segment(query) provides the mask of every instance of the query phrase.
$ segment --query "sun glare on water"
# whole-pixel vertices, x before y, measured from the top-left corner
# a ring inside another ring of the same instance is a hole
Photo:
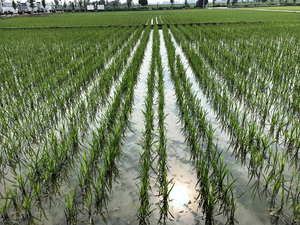
[[[175,185],[170,194],[170,200],[173,200],[170,203],[172,206],[180,208],[181,207],[185,204],[187,204],[189,200],[189,197],[187,192],[187,188],[185,188],[182,186],[177,186]]]

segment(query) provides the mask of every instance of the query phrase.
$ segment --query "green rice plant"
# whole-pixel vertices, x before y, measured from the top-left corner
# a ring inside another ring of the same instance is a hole
[[[206,222],[210,224],[213,223],[214,219],[213,221],[214,212],[217,210],[215,208],[219,201],[219,200],[216,194],[215,187],[216,187],[214,182],[212,185],[208,184],[207,185],[209,186],[205,187],[211,190],[208,190],[209,195],[203,198],[207,198],[207,201],[204,201],[208,204],[205,207]]]
[[[24,198],[24,195],[25,197],[27,192],[26,190],[28,179],[28,177],[24,178],[23,177],[22,173],[20,171],[19,175],[16,173],[13,174],[13,178],[19,183],[11,186],[18,188],[22,194]]]
[[[6,197],[5,197],[4,201],[0,201],[4,204],[2,205],[4,206],[0,207],[0,213],[1,217],[5,222],[9,222],[9,216],[8,214],[12,204],[12,202],[9,197],[10,197],[9,193],[6,193]]]
[[[210,187],[209,176],[209,170],[206,166],[204,160],[202,160],[201,164],[198,163],[197,167],[202,169],[202,170],[201,174],[199,171],[197,174],[198,181],[196,186],[200,185],[199,193],[196,199],[198,200],[198,199],[200,200],[198,206],[200,208],[202,208],[203,213],[209,212],[208,207],[209,188]]]
[[[103,166],[101,170],[99,170],[99,175],[97,181],[96,179],[96,183],[94,180],[90,179],[90,182],[94,191],[95,199],[96,199],[96,203],[99,204],[101,202],[104,192],[105,188],[106,190],[105,177],[105,173],[104,168]]]
[[[89,179],[89,166],[88,162],[84,163],[81,163],[80,172],[81,173],[78,173],[79,180],[79,184],[82,189],[82,191],[85,191],[87,187]]]
[[[34,200],[34,196],[24,195],[23,198],[22,203],[19,203],[18,207],[19,209],[24,211],[25,212],[24,217],[26,219],[30,219],[34,216],[32,216],[32,211],[33,207],[37,204],[37,202],[33,202]]]
[[[169,188],[169,185],[172,183],[173,179],[169,180],[171,181],[166,181],[166,179],[164,179],[163,182],[160,182],[160,187],[159,192],[162,197],[162,198],[157,204],[160,210],[159,224],[160,223],[165,223],[167,218],[169,217],[169,215],[174,218],[174,217],[169,210],[169,199],[170,193],[174,187],[175,183]]]
[[[284,204],[286,203],[286,199],[287,199],[285,195],[285,191],[284,180],[282,180],[281,194],[281,198],[279,211],[282,211],[283,209]]]
[[[294,170],[290,179],[290,180],[285,181],[288,182],[289,182],[289,189],[287,191],[287,197],[286,195],[287,203],[289,198],[289,197],[292,192],[292,188],[294,185],[294,179],[296,171]],[[283,187],[284,189],[284,186]]]
[[[77,212],[76,199],[77,191],[72,190],[69,194],[66,194],[65,199],[64,205],[65,209],[64,212],[68,223],[73,224],[76,222]]]
[[[283,175],[281,174],[279,174],[277,178],[277,179],[272,186],[273,186],[273,196],[275,197],[278,193],[280,189],[282,183]]]
[[[87,209],[89,217],[89,221],[91,225],[92,221],[92,204],[93,200],[92,198],[92,194],[90,190],[87,191],[87,196],[85,198],[85,202],[86,206],[85,208]]]
[[[117,144],[120,139],[120,134],[121,136],[120,130],[122,125],[120,123],[118,126],[114,126],[113,134],[110,134],[109,138],[109,142],[107,148],[104,149],[102,153],[103,153],[104,161],[104,169],[105,167],[107,172],[112,171],[112,169],[115,165],[115,162],[121,158],[122,156],[122,155]]]
[[[33,186],[34,197],[36,197],[38,201],[41,201],[41,197],[42,193],[41,186],[39,183],[37,183],[34,185]]]
[[[238,207],[236,203],[238,199],[240,199],[246,192],[246,191],[244,192],[240,195],[236,197],[234,197],[233,193],[231,190],[231,195],[228,199],[230,200],[230,211],[229,209],[230,214],[229,218],[229,222],[233,223],[235,222],[239,223],[238,222],[235,218],[234,215],[237,208]],[[231,183],[230,186],[232,187]]]
[[[16,211],[17,209],[18,211],[18,203],[19,197],[17,193],[17,189],[15,188],[11,189],[7,188],[6,190],[8,195],[9,195],[9,197]]]
[[[275,172],[273,169],[269,174],[267,178],[262,172],[262,176],[263,176],[265,181],[265,185],[264,186],[265,190],[267,190],[269,186],[270,183],[271,185],[271,182],[275,179],[276,175],[275,177]]]
[[[300,202],[298,205],[297,197],[292,194],[291,193],[291,198],[292,206],[291,206],[293,209],[293,219],[292,217],[293,223],[295,223],[299,222],[300,216]]]
[[[140,179],[141,185],[136,184],[136,185],[140,191],[138,192],[140,203],[140,207],[136,209],[138,209],[137,216],[139,219],[141,224],[148,224],[149,222],[149,218],[150,214],[156,209],[151,210],[151,208],[150,197],[149,192],[151,188],[149,179],[150,175],[150,170],[152,162],[149,157],[143,157],[140,154],[141,158],[140,164],[142,169],[140,174],[138,178]]]

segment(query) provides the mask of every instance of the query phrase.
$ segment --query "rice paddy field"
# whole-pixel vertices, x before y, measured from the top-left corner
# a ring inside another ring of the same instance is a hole
[[[292,13],[226,10],[159,11],[66,14],[0,20],[0,147],[0,224],[223,224],[298,224],[300,217],[300,189],[299,168],[300,130],[299,122],[300,62],[300,17]],[[193,23],[210,22],[206,24]]]
[[[300,6],[286,6],[282,7],[261,7],[256,9],[260,9],[275,10],[281,10],[296,11],[300,11]]]

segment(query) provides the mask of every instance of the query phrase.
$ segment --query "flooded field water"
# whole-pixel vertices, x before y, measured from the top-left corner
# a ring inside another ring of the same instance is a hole
[[[116,164],[116,170],[107,183],[108,187],[104,194],[103,204],[97,209],[93,203],[93,213],[90,219],[87,214],[87,210],[83,201],[83,196],[77,195],[78,209],[76,224],[141,224],[136,212],[140,204],[139,200],[138,177],[141,170],[140,157],[144,150],[139,145],[144,127],[143,112],[145,105],[145,98],[147,89],[146,82],[149,72],[152,50],[153,31],[151,31],[139,74],[137,83],[134,90],[134,99],[133,110],[130,116],[130,128],[126,129],[125,138],[122,142],[122,157]],[[167,224],[205,224],[205,217],[197,200],[198,194],[197,177],[194,164],[191,160],[191,153],[183,135],[176,100],[173,83],[171,82],[167,51],[162,31],[160,29],[160,54],[162,59],[164,79],[166,126],[167,150],[167,158],[169,169],[167,179],[172,181],[170,185],[174,185],[169,197],[169,210],[173,217],[169,217]],[[197,97],[201,102],[201,106],[207,113],[207,117],[215,130],[213,143],[218,146],[218,151],[224,155],[224,160],[232,175],[232,179],[236,179],[234,191],[235,196],[243,195],[237,202],[238,207],[235,216],[239,224],[290,224],[291,210],[286,203],[284,207],[284,213],[280,216],[275,218],[270,216],[273,209],[269,209],[270,195],[262,194],[263,183],[257,182],[257,177],[252,178],[251,168],[249,164],[251,157],[247,155],[245,164],[239,159],[232,145],[232,138],[229,131],[225,129],[207,94],[200,88],[186,56],[183,52],[182,46],[177,43],[172,35],[172,40],[176,48],[176,54],[180,55],[188,78]],[[84,156],[83,151],[89,156],[93,132],[100,125],[99,121],[104,118],[106,107],[97,112],[96,119],[90,126],[90,130],[80,137],[80,145],[73,151],[71,156],[61,172],[50,187],[48,193],[43,193],[44,197],[32,210],[34,219],[28,221],[17,218],[13,222],[23,224],[67,224],[65,216],[65,195],[72,190],[78,190],[77,186],[80,175],[80,166]],[[150,175],[150,201],[152,212],[150,218],[150,224],[158,224],[159,210],[157,205],[159,201],[158,192],[159,185],[156,179],[157,175],[153,170]],[[1,178],[1,193],[5,192],[7,187],[14,187],[13,174],[7,173],[5,178]],[[226,224],[227,220],[223,215],[219,215],[216,208],[215,215],[215,224]],[[122,73],[120,77],[115,83],[110,91],[111,102],[123,75]],[[154,107],[155,122],[155,139],[158,140],[157,116],[157,103]],[[285,176],[290,177],[295,167],[293,166],[285,171]],[[21,171],[16,173],[27,175],[26,166],[20,164]],[[284,146],[274,145],[280,152],[284,152]],[[152,25],[154,19],[157,24],[159,17],[155,17],[148,21]],[[88,87],[86,93],[90,93],[91,87]],[[86,101],[86,97],[84,93],[81,97]],[[98,81],[94,81],[91,86],[96,85]],[[275,201],[277,208],[280,201]],[[159,96],[155,93],[155,99]],[[0,221],[0,225],[6,222]],[[158,146],[154,145],[153,150]],[[133,56],[136,46],[132,53]],[[11,214],[15,216],[11,210]]]

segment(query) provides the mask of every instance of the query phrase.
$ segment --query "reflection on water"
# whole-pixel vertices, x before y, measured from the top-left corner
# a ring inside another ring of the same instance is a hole
[[[177,186],[173,188],[171,193],[170,194],[170,199],[172,200],[170,204],[172,206],[178,208],[182,207],[185,204],[189,203],[189,197],[187,192],[187,188],[182,186],[176,185]]]

